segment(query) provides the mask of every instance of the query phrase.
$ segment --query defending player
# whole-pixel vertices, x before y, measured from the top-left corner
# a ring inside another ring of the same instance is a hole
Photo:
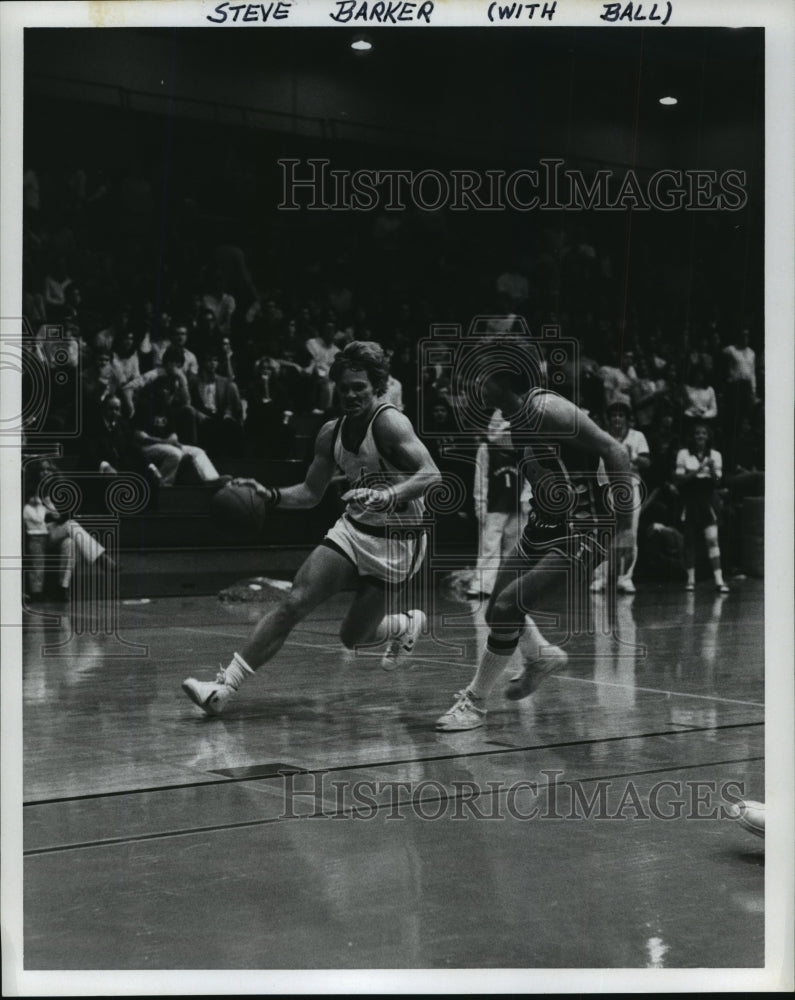
[[[215,682],[202,682],[189,677],[182,686],[187,695],[209,715],[219,715],[245,679],[276,654],[293,628],[324,600],[345,589],[356,589],[355,597],[340,628],[340,638],[347,648],[390,639],[380,664],[391,670],[403,654],[410,653],[426,621],[422,611],[410,610],[394,615],[386,614],[390,587],[397,587],[415,574],[426,552],[426,538],[421,526],[424,511],[423,494],[441,478],[437,467],[405,416],[391,405],[378,401],[387,384],[388,364],[380,346],[372,342],[352,342],[334,360],[330,372],[341,399],[344,415],[323,425],[317,437],[314,456],[303,483],[279,491],[250,480],[239,480],[254,486],[273,508],[292,510],[317,506],[333,477],[341,471],[351,487],[343,496],[348,508],[300,568],[291,589],[279,605],[263,617],[239,653],[235,651],[228,666],[221,670]]]
[[[517,648],[522,631],[528,627],[535,636],[534,653],[525,659],[522,675],[510,681],[505,695],[515,701],[531,694],[548,674],[563,665],[568,657],[562,651],[546,642],[526,614],[531,609],[545,610],[561,583],[561,559],[588,584],[595,565],[608,554],[600,544],[596,532],[597,520],[607,515],[596,473],[601,458],[611,483],[630,490],[630,466],[626,450],[570,401],[553,392],[537,387],[525,392],[527,378],[521,387],[512,372],[498,372],[483,379],[482,394],[485,404],[499,408],[511,424],[511,435],[533,495],[528,520],[516,550],[502,563],[486,613],[490,633],[477,671],[467,688],[459,692],[452,707],[436,721],[436,729],[448,731],[474,729],[484,724],[487,698]],[[631,513],[616,513],[616,550],[626,549],[631,528]]]

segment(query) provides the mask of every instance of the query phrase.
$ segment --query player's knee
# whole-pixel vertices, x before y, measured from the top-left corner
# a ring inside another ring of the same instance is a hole
[[[498,597],[496,600],[492,601],[487,610],[485,617],[487,625],[493,629],[512,627],[520,616],[512,601],[504,598]]]
[[[285,627],[291,628],[303,619],[308,613],[310,609],[310,604],[308,598],[308,594],[300,588],[294,588],[291,592],[286,595],[279,608],[279,615]]]

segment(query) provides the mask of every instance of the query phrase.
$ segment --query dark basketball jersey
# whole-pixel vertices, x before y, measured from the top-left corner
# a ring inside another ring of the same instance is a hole
[[[543,411],[544,399],[557,394],[538,388],[530,391],[525,397],[521,412],[511,420],[511,437],[518,454],[521,470],[532,488],[531,519],[539,527],[559,526],[574,521],[580,529],[605,513],[603,489],[598,480],[599,456],[576,447],[570,434],[563,434],[557,439],[540,435],[537,429]]]
[[[487,511],[494,512],[516,514],[519,509],[520,479],[517,467],[517,455],[513,449],[489,447],[488,452],[489,465],[487,491]]]

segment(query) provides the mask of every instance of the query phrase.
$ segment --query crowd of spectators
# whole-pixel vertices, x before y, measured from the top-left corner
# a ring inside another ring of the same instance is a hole
[[[329,371],[334,355],[351,339],[377,340],[392,358],[387,397],[426,434],[443,468],[445,427],[454,432],[452,371],[442,367],[420,368],[417,347],[432,319],[445,318],[451,288],[456,288],[455,249],[435,230],[433,268],[427,253],[421,257],[425,284],[403,273],[396,293],[384,307],[374,307],[372,288],[345,254],[315,255],[287,290],[250,266],[251,249],[210,239],[186,256],[175,242],[165,244],[179,259],[164,259],[150,282],[129,276],[148,271],[146,235],[133,226],[136,203],[147,196],[143,182],[114,192],[111,178],[78,169],[62,181],[71,198],[47,205],[40,192],[34,168],[25,174],[24,313],[37,360],[50,370],[48,406],[28,430],[54,434],[80,423],[81,433],[76,442],[64,435],[64,447],[85,469],[105,472],[139,470],[160,485],[215,482],[224,475],[256,474],[262,460],[309,459],[316,430],[337,408]],[[489,276],[481,314],[525,315],[534,331],[540,323],[557,324],[580,345],[563,390],[612,433],[609,413],[621,413],[623,431],[636,430],[648,444],[648,453],[636,468],[645,485],[639,532],[641,562],[654,563],[654,546],[662,528],[677,530],[683,507],[676,479],[676,458],[697,425],[707,427],[711,447],[722,454],[722,483],[729,510],[744,496],[762,494],[764,481],[764,374],[759,331],[740,321],[652,326],[582,309],[584,289],[599,288],[578,263],[584,245],[561,242],[534,258],[523,257]],[[370,244],[360,254],[386,253],[376,220]],[[108,241],[111,205],[124,241]],[[540,280],[555,282],[558,296],[553,310]],[[455,470],[472,484],[473,471]],[[725,556],[736,569],[737,552]]]

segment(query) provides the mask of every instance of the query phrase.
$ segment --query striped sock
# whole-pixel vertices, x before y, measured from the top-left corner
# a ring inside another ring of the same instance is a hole
[[[483,653],[474,677],[468,687],[470,693],[476,700],[486,700],[496,682],[509,663],[518,644],[519,632],[517,631],[513,636],[496,638],[493,634],[489,636],[487,646]]]

